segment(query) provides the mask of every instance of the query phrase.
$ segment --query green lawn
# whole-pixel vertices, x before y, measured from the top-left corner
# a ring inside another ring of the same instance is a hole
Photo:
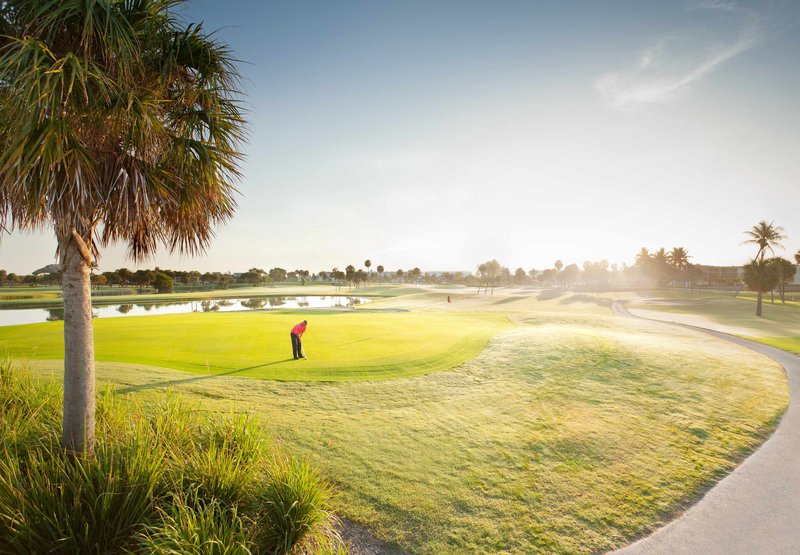
[[[642,321],[613,317],[603,300],[593,296],[508,290],[484,297],[467,290],[447,305],[445,293],[433,292],[381,301],[381,308],[406,308],[412,312],[307,313],[309,362],[280,363],[281,370],[314,363],[316,357],[341,361],[341,368],[321,368],[319,372],[352,372],[348,380],[334,383],[243,379],[241,375],[275,372],[279,365],[226,375],[203,374],[206,357],[213,357],[220,373],[249,366],[264,343],[267,328],[278,334],[276,357],[286,358],[288,326],[302,314],[206,314],[97,320],[98,345],[113,345],[117,355],[132,362],[99,362],[98,379],[135,398],[161,397],[167,389],[189,396],[208,410],[253,410],[266,416],[275,436],[310,458],[340,488],[340,514],[362,523],[377,536],[412,553],[583,553],[604,551],[623,545],[676,515],[767,438],[788,404],[788,388],[780,367],[756,353],[701,334]],[[447,357],[465,329],[475,330],[474,357],[464,352],[447,360],[470,359],[449,369],[403,379],[358,381],[357,355],[395,357],[396,375],[417,370],[412,361]],[[13,334],[29,348],[33,339],[59,333],[59,324],[14,329]],[[58,362],[38,361],[38,369],[59,379]],[[165,369],[165,360],[179,360],[193,372]],[[0,329],[0,350],[8,341],[7,332]]]
[[[494,334],[509,326],[510,322],[502,315],[487,313],[460,313],[450,314],[356,311],[351,312],[317,311],[310,313],[281,312],[207,313],[100,319],[95,320],[96,359],[100,361],[137,363],[198,373],[225,374],[283,380],[332,381],[382,379],[413,376],[450,368],[476,356]],[[50,322],[23,326],[0,327],[0,350],[7,351],[15,359],[55,359],[63,357],[63,322]],[[289,333],[291,327],[302,319],[309,319],[309,328],[303,340],[308,360],[293,361]]]
[[[778,301],[774,304],[770,304],[768,295],[763,304],[763,317],[755,317],[755,299],[749,295],[734,297],[729,293],[695,293],[676,291],[671,291],[668,296],[661,293],[631,297],[630,306],[633,312],[639,315],[713,329],[770,345],[795,353],[800,354],[800,308],[792,303],[782,304]]]

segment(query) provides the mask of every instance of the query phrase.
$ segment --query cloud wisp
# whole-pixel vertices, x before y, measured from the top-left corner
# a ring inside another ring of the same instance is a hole
[[[594,83],[596,89],[610,100],[612,107],[623,109],[631,109],[642,105],[668,102],[680,97],[696,82],[713,71],[722,64],[753,47],[760,40],[762,32],[762,19],[758,13],[723,2],[705,2],[690,10],[693,20],[691,25],[671,32],[643,51],[632,68],[602,74]]]

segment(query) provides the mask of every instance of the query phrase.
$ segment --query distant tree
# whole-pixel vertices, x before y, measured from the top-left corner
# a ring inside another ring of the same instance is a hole
[[[108,284],[108,280],[106,276],[103,274],[99,274],[101,275],[92,275],[91,278],[91,282],[94,286],[99,287],[103,286]]]
[[[6,285],[8,275],[6,270],[0,270],[0,287],[2,287]]]
[[[800,265],[800,250],[798,250],[797,253],[796,252],[794,256],[797,264]]]
[[[484,279],[485,285],[485,293],[488,289],[490,285],[493,293],[496,280],[501,274],[502,265],[495,259],[483,263],[478,266],[478,274]]]
[[[287,272],[285,269],[278,267],[274,267],[269,270],[268,275],[272,283],[281,282],[287,280]],[[263,270],[257,270],[258,272],[264,274]]]
[[[523,268],[520,267],[515,270],[514,274],[513,281],[515,285],[520,286],[525,284],[527,279],[527,274]]]
[[[363,270],[359,269],[355,272],[354,277],[354,279],[357,286],[359,286],[365,283],[366,283],[367,279],[368,279],[367,274]]]
[[[672,275],[672,269],[669,262],[669,257],[664,247],[662,247],[653,254],[651,260],[651,268],[655,278],[661,286],[666,287]]]
[[[781,233],[784,231],[782,227],[774,225],[774,222],[767,223],[764,219],[755,225],[750,229],[744,232],[749,238],[741,243],[744,244],[754,244],[758,246],[758,251],[754,260],[763,261],[766,253],[768,251],[774,254],[774,248],[783,248],[783,245],[779,242],[787,237]]]
[[[554,264],[554,269],[555,267],[556,272],[560,273],[562,270],[564,266],[563,262],[560,260],[556,260]]]
[[[140,287],[146,287],[152,284],[154,279],[153,271],[141,269],[135,272],[132,277],[132,283]]]
[[[561,281],[568,287],[576,284],[580,276],[580,269],[577,265],[573,263],[566,266],[561,273],[560,276]]]
[[[528,272],[528,276],[530,277],[531,281],[535,281],[537,277],[538,273],[538,272],[535,268],[531,268]]]
[[[257,271],[250,270],[243,273],[238,277],[238,282],[244,284],[248,284],[255,287],[261,284],[264,278],[264,274]]]
[[[31,286],[36,287],[39,281],[39,279],[37,275],[26,275],[22,277],[22,282],[27,285]]]
[[[376,269],[376,270],[379,275],[379,281],[382,282],[383,278],[384,270],[385,270],[383,265],[378,265]]]
[[[779,277],[778,276],[777,266],[768,260],[756,259],[752,259],[744,268],[744,273],[743,278],[746,286],[750,289],[757,292],[756,316],[762,316],[762,300],[764,292],[773,290],[778,284]]]
[[[551,286],[555,280],[557,272],[554,268],[549,268],[539,273],[538,278],[541,284],[545,286]]]
[[[667,259],[668,263],[680,271],[684,270],[688,266],[690,257],[686,249],[682,247],[674,247],[667,255]]]
[[[351,286],[354,284],[356,276],[356,268],[352,265],[348,265],[345,269],[345,278],[349,285]]]
[[[168,275],[163,272],[155,272],[153,283],[153,285],[156,289],[158,293],[169,293],[173,291],[173,281]]]
[[[227,289],[233,284],[234,278],[232,274],[228,272],[229,273],[222,274],[219,282],[222,289]]]
[[[369,274],[372,263],[370,259],[368,259],[364,261],[364,265],[367,269],[367,282],[369,279]]]
[[[781,257],[776,257],[769,259],[769,262],[775,266],[777,274],[778,284],[780,298],[782,303],[785,303],[785,284],[792,279],[796,272],[796,266],[789,261]]]
[[[396,276],[398,277],[398,282],[401,283],[402,283],[402,279],[404,274],[404,272],[402,269],[398,269],[396,272]]]
[[[420,268],[416,267],[415,267],[411,270],[410,271],[410,275],[414,280],[416,282],[418,281],[422,273]]]
[[[642,247],[639,252],[636,256],[635,264],[643,268],[647,266],[651,260],[651,256],[647,248]]]
[[[126,268],[119,268],[116,272],[119,276],[121,285],[131,285],[133,282],[133,272]]]
[[[675,279],[679,280],[686,281],[686,270],[689,265],[689,258],[688,251],[682,247],[674,247],[667,255],[667,261],[673,270],[672,274]]]
[[[609,279],[609,262],[603,259],[602,261],[596,262],[585,261],[583,265],[583,280],[587,283],[603,286],[608,285]]]

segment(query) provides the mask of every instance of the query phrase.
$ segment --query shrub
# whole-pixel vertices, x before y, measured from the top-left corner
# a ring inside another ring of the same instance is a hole
[[[346,553],[346,548],[335,529],[338,521],[331,511],[332,490],[306,462],[292,458],[276,460],[267,470],[267,481],[258,498],[261,511],[258,517],[259,534],[258,545],[264,552],[276,555],[287,555],[293,553]]]
[[[336,520],[331,511],[331,489],[307,464],[272,451],[262,422],[247,415],[211,416],[181,402],[178,396],[168,396],[160,402],[118,396],[108,390],[97,399],[97,446],[93,457],[81,457],[66,453],[60,446],[61,392],[56,381],[34,379],[27,370],[11,367],[11,362],[0,360],[0,553],[207,553],[224,555],[310,553],[347,553],[335,530]]]
[[[15,553],[86,552],[104,553],[125,546],[137,529],[156,516],[155,505],[162,466],[160,456],[143,440],[127,446],[120,446],[98,443],[94,458],[83,458],[64,452],[56,442],[30,449],[23,454],[5,451],[0,462],[0,545]]]
[[[168,509],[162,510],[159,524],[148,528],[140,540],[143,550],[148,553],[163,555],[251,555],[253,528],[252,523],[247,523],[238,513],[236,507],[227,507],[215,500],[207,503],[197,496],[196,491],[187,493],[188,500],[177,495]]]

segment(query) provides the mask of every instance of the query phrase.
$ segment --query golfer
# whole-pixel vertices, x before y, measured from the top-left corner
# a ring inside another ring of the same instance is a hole
[[[303,352],[302,345],[302,336],[306,330],[308,321],[304,320],[302,322],[295,325],[291,330],[291,337],[293,356],[295,360],[301,358],[305,359],[306,357]]]

